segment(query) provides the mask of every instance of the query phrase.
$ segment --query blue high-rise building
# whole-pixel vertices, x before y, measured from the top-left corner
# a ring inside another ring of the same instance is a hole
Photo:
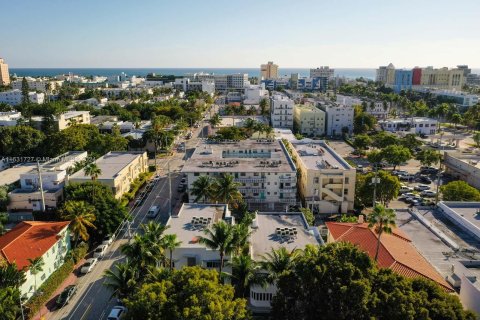
[[[411,70],[410,70],[399,69],[395,70],[395,76],[394,80],[393,89],[397,93],[403,90],[410,90],[412,89],[412,85],[413,71]]]

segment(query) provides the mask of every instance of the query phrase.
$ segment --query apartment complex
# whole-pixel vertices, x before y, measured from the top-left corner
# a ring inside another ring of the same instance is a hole
[[[22,118],[22,116],[20,112],[12,111],[10,112],[0,112],[0,127],[16,126],[18,121],[18,120]]]
[[[353,210],[354,202],[356,175],[356,170],[353,168],[341,157],[323,141],[306,139],[290,141],[292,151],[296,159],[296,164],[300,172],[297,184],[304,205],[313,211],[322,214],[330,214],[345,213],[350,210]]]
[[[63,84],[63,81],[57,80],[44,79],[40,78],[25,77],[26,80],[28,84],[29,89],[33,91],[50,92],[58,90]],[[17,79],[19,80],[12,81],[11,86],[12,84],[12,89],[16,89],[20,90],[22,89],[22,85],[23,79]]]
[[[6,86],[10,84],[10,80],[8,64],[6,63],[5,62],[3,58],[0,58],[0,85]]]
[[[323,77],[328,79],[329,80],[334,78],[334,69],[332,69],[327,66],[322,66],[318,68],[310,69],[310,78],[316,78]]]
[[[264,140],[226,141],[222,143],[203,143],[197,147],[191,157],[185,164],[182,170],[187,176],[187,181],[189,201],[193,202],[196,197],[191,194],[192,185],[199,177],[204,175],[214,178],[219,177],[223,174],[232,174],[237,182],[241,183],[239,190],[251,208],[265,208],[272,210],[277,205],[280,210],[284,210],[286,205],[296,204],[296,168],[281,140]]]
[[[248,74],[239,73],[235,74],[221,74],[197,73],[191,74],[186,74],[184,79],[188,79],[193,82],[201,82],[205,80],[214,81],[215,91],[222,91],[222,92],[231,90],[234,91],[243,91],[245,87],[249,85]]]
[[[270,99],[270,110],[271,124],[273,128],[284,128],[293,129],[293,121],[294,101],[290,99],[286,96],[281,94],[274,94]]]
[[[271,61],[270,61],[266,64],[262,64],[260,68],[261,73],[261,77],[264,79],[274,79],[278,78],[278,65],[275,64]]]
[[[261,85],[249,85],[245,87],[244,94],[244,99],[243,103],[246,105],[258,105],[262,99],[264,99],[268,98],[269,94],[267,90],[265,88],[264,84],[259,84]]]
[[[470,185],[480,190],[480,155],[476,154],[454,153],[448,152],[444,152],[444,159],[445,171],[449,174],[458,179],[460,179],[466,182]]]
[[[413,118],[391,119],[382,120],[378,122],[382,129],[383,130],[391,132],[404,132],[424,135],[428,135],[435,134],[438,129],[438,121],[435,119],[423,117],[411,117]]]
[[[22,103],[23,97],[21,90],[17,89],[13,90],[5,91],[4,92],[0,92],[0,103],[5,103],[14,106],[20,105]],[[45,96],[44,93],[29,92],[28,97],[30,103],[33,103],[40,104],[44,103]]]
[[[20,214],[12,214],[15,213],[27,213],[42,210],[42,200],[46,210],[55,209],[59,203],[63,200],[63,189],[67,175],[67,170],[78,162],[85,160],[87,157],[87,152],[79,151],[72,151],[61,155],[39,166],[40,172],[38,167],[33,169],[28,172],[20,174],[20,187],[8,193],[9,201],[7,208],[12,219],[15,215],[16,220],[20,220],[28,216]],[[40,186],[40,177],[41,177],[43,192],[43,201]]]
[[[450,100],[460,107],[467,108],[475,105],[479,103],[480,99],[479,95],[471,94],[463,92],[452,90],[441,90],[425,88],[413,88],[413,91],[424,93],[427,93],[439,98],[444,99]]]
[[[31,297],[35,292],[64,262],[67,253],[70,249],[70,233],[68,230],[69,221],[57,222],[25,221],[19,223],[11,230],[0,237],[0,263],[5,262],[9,264],[15,263],[19,271],[24,270],[25,277],[26,281],[20,286],[21,296],[27,299]],[[35,259],[41,257],[44,263],[42,270],[35,275],[27,268],[31,265],[28,259]]]
[[[58,127],[60,131],[65,129],[75,124],[90,124],[90,115],[89,111],[68,111],[66,112],[61,114],[57,117]]]
[[[345,133],[351,134],[353,130],[354,108],[352,106],[340,105],[329,101],[323,100],[318,102],[318,107],[326,113],[326,135],[331,136],[339,136]]]
[[[112,151],[99,158],[95,162],[101,172],[96,181],[111,188],[113,194],[117,199],[121,198],[123,194],[129,191],[131,184],[140,174],[148,171],[148,158],[146,152],[123,152],[119,151],[115,152]],[[84,168],[74,174],[69,179],[69,183],[82,183],[91,181],[91,177],[85,174]]]
[[[312,105],[306,104],[308,105],[295,105],[294,112],[294,125],[296,130],[303,135],[310,136],[323,136],[325,133],[325,112],[322,110]]]
[[[436,69],[430,66],[425,68],[416,67],[412,69],[397,69],[391,64],[388,66],[382,66],[377,69],[376,77],[376,81],[380,82],[391,87],[397,92],[418,88],[428,88],[437,89],[456,90],[460,91],[468,75],[468,69],[461,66],[451,69],[445,67]]]

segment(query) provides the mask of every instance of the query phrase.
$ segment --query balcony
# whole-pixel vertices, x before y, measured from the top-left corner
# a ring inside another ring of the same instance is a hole
[[[296,177],[294,176],[289,177],[287,176],[280,176],[279,179],[280,182],[293,183],[297,182],[296,181]]]
[[[258,193],[265,192],[265,188],[251,187],[243,186],[238,188],[240,192],[245,193]]]
[[[279,192],[286,193],[296,193],[297,189],[295,188],[282,188],[284,189],[279,189]]]
[[[323,188],[334,189],[343,188],[343,184],[341,183],[327,183],[327,184],[323,186]]]
[[[267,180],[266,179],[265,177],[244,177],[242,178],[235,178],[236,183],[237,182],[244,183],[263,183]]]

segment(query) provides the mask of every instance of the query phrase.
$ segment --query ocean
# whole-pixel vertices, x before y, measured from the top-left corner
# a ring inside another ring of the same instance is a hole
[[[246,73],[251,77],[258,77],[260,72],[259,68],[10,68],[10,73],[19,77],[28,76],[36,77],[43,76],[53,76],[61,74],[67,74],[70,72],[77,75],[88,76],[104,76],[119,75],[122,71],[129,75],[141,76],[145,76],[149,73],[153,73],[167,75],[181,76],[187,73],[195,73],[202,72],[219,74]],[[351,78],[357,78],[362,77],[373,80],[375,77],[375,68],[335,68],[335,76]],[[289,75],[293,73],[298,73],[302,76],[309,77],[309,68],[279,68],[279,75]]]

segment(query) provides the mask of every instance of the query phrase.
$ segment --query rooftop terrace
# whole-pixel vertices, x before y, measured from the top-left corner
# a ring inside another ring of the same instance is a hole
[[[307,168],[312,170],[325,169],[330,169],[353,170],[353,168],[341,157],[323,141],[307,139],[303,139],[290,142],[300,156],[300,159]]]

